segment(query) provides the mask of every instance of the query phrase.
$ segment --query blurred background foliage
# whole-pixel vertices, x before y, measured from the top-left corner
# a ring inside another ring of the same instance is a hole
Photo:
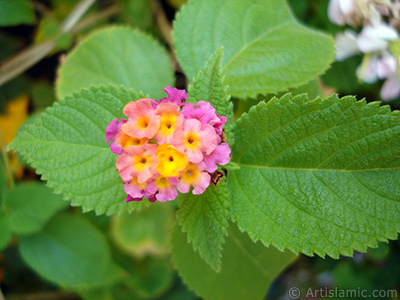
[[[60,31],[63,21],[78,4],[79,0],[13,0],[12,14],[5,13],[11,1],[0,0],[0,66],[4,66],[28,48],[54,41],[51,47],[42,52],[43,57],[12,79],[0,85],[0,135],[3,156],[0,175],[0,204],[4,211],[17,211],[6,220],[0,211],[0,284],[6,299],[154,299],[185,300],[200,299],[180,280],[170,260],[169,238],[175,218],[176,202],[155,205],[131,215],[97,216],[92,212],[84,213],[78,208],[70,207],[40,182],[39,178],[26,162],[22,161],[14,154],[6,153],[6,145],[10,143],[20,127],[32,122],[37,115],[56,101],[54,86],[58,66],[63,63],[65,56],[85,35],[106,24],[125,24],[145,31],[159,40],[171,50],[170,30],[174,15],[186,1],[182,0],[153,1],[147,0],[97,0],[71,31],[64,33]],[[265,297],[267,299],[289,299],[287,292],[290,287],[297,286],[305,293],[309,287],[317,289],[321,287],[348,289],[400,289],[400,243],[395,240],[364,253],[355,253],[353,258],[332,259],[300,255],[296,262],[274,281]],[[358,99],[365,98],[369,101],[378,100],[381,82],[371,85],[359,82],[356,75],[356,69],[362,58],[356,56],[343,62],[334,62],[329,70],[319,79],[291,92],[296,93],[308,92],[311,98],[336,92],[340,95],[356,95]],[[332,24],[327,17],[328,0],[288,0],[294,13],[301,22],[333,35],[342,29]],[[57,266],[61,259],[63,263],[77,265],[79,277],[71,273],[60,279]],[[176,87],[185,88],[188,82],[175,62]],[[260,99],[236,104],[236,117],[257,103]],[[37,254],[48,251],[46,261],[40,261]],[[400,108],[400,98],[390,103],[393,109]],[[66,224],[75,229],[74,235],[64,229]],[[28,197],[37,201],[26,201]]]

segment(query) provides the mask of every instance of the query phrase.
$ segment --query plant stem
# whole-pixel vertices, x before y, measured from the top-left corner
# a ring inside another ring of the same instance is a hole
[[[102,11],[94,15],[88,17],[79,22],[71,29],[70,33],[72,34],[76,34],[100,21],[107,19],[112,16],[120,12],[122,8],[118,5],[114,5],[114,6],[109,7]]]
[[[396,65],[396,69],[398,77],[399,83],[400,85],[400,41],[399,39],[390,43],[390,50],[394,57],[395,57]]]
[[[5,300],[5,298],[2,292],[1,287],[0,288],[0,300]]]
[[[7,62],[3,64],[0,70],[0,86],[10,80],[21,74],[26,70],[32,66],[46,56],[54,48],[56,44],[54,40],[50,40],[39,44],[30,46],[22,51],[13,58]]]
[[[4,170],[8,183],[9,188],[13,188],[15,184],[13,174],[8,155],[7,148],[3,134],[0,128],[0,138],[1,150],[1,154],[4,165]]]
[[[69,32],[73,27],[85,13],[95,1],[96,0],[83,0],[77,4],[72,11],[66,18],[63,22],[61,26],[61,32],[64,33]]]
[[[36,45],[30,46],[22,51],[13,58],[3,64],[0,68],[0,86],[10,80],[21,74],[42,59],[54,49],[56,45],[56,39],[52,39]],[[87,10],[96,0],[82,0],[72,11],[66,18],[63,22],[61,26],[61,32],[66,33],[70,31],[75,25]]]

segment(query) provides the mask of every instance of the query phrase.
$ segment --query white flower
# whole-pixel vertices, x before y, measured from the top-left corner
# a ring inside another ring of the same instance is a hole
[[[342,61],[356,54],[360,53],[357,42],[357,34],[354,30],[347,29],[342,33],[338,33],[335,38],[336,40],[336,58],[334,58],[338,61]]]
[[[381,98],[386,101],[389,101],[397,99],[400,95],[400,88],[399,79],[397,75],[398,74],[394,74],[385,81],[381,89],[380,94]]]
[[[376,82],[379,78],[377,70],[378,69],[377,67],[379,59],[378,55],[369,55],[364,57],[362,64],[357,68],[357,75],[360,80],[367,83],[371,84]]]
[[[358,47],[363,53],[367,53],[383,51],[387,49],[389,45],[389,41],[393,41],[398,39],[398,34],[396,30],[392,27],[386,23],[383,22],[376,26],[366,25],[358,36],[357,41]]]
[[[356,0],[330,0],[328,8],[328,16],[332,23],[334,23],[338,25],[344,25],[348,22],[347,21],[356,10]]]

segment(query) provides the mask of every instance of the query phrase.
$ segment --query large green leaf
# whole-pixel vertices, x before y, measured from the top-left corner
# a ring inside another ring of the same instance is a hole
[[[34,11],[32,5],[29,0],[0,0],[0,26],[15,26],[21,24],[26,24],[33,23],[35,16]]]
[[[89,90],[83,90],[56,103],[37,119],[34,124],[30,125],[15,138],[10,147],[23,155],[42,177],[58,193],[64,193],[64,199],[71,200],[73,206],[82,206],[84,211],[94,210],[99,214],[104,213],[111,214],[115,212],[132,211],[143,206],[145,202],[135,202],[125,203],[126,196],[121,179],[115,167],[117,155],[113,154],[105,142],[105,130],[108,124],[114,119],[124,117],[122,111],[125,104],[132,100],[140,99],[141,95],[131,90],[127,92],[124,88],[106,87],[93,87]]]
[[[227,234],[226,229],[228,222],[227,220],[229,216],[228,207],[228,192],[225,179],[215,187],[209,186],[203,194],[199,195],[194,195],[190,193],[179,195],[180,202],[178,214],[182,229],[188,236],[188,242],[192,243],[194,249],[198,251],[201,257],[216,271],[220,271],[221,267],[221,257],[222,245],[224,242],[224,238]]]
[[[228,93],[228,88],[224,83],[224,79],[221,74],[221,65],[223,57],[223,49],[220,48],[210,57],[202,69],[193,80],[193,85],[189,86],[188,102],[196,103],[201,100],[210,102],[211,104],[219,115],[229,117],[224,127],[225,131],[224,131],[228,138],[228,143],[232,146],[234,142],[233,131],[234,127],[233,118],[233,105],[230,100],[230,96]]]
[[[127,253],[142,259],[145,255],[165,255],[168,251],[168,243],[174,219],[174,211],[168,203],[154,203],[149,207],[133,214],[125,213],[119,216],[114,217],[112,225],[112,229],[113,237],[119,247]]]
[[[102,286],[110,283],[119,278],[122,274],[122,270],[112,261],[110,249],[104,236],[98,229],[81,216],[74,215],[62,214],[53,219],[39,234],[21,238],[20,251],[22,256],[28,265],[48,280],[63,286],[74,289],[95,286]]]
[[[62,98],[73,93],[78,91],[82,88],[87,88],[92,85],[109,84],[113,84],[117,86],[123,85],[127,88],[133,88],[155,98],[160,98],[165,96],[162,89],[174,82],[172,64],[167,52],[159,43],[149,36],[139,31],[126,27],[116,27],[100,30],[90,36],[74,49],[68,56],[66,61],[60,68],[58,73],[57,88],[58,96]]]
[[[278,276],[280,272],[290,264],[297,257],[288,251],[281,252],[272,247],[268,248],[264,247],[261,243],[253,243],[247,235],[240,232],[234,224],[231,224],[228,231],[228,235],[224,249],[222,253],[222,266],[221,271],[217,273],[203,260],[195,253],[192,247],[188,244],[186,234],[182,233],[178,226],[175,228],[172,239],[172,257],[180,275],[185,283],[199,295],[208,300],[241,300],[246,299],[259,300],[263,299],[271,282]]]
[[[68,202],[62,200],[62,196],[54,194],[52,190],[40,183],[27,183],[18,185],[12,189],[8,190],[5,195],[4,205],[6,210],[7,210],[9,223],[13,232],[19,234],[30,234],[39,231],[50,219],[56,213],[68,205]]]
[[[259,1],[247,0],[191,0],[179,13],[174,24],[174,43],[178,60],[188,77],[193,78],[212,54],[223,45],[225,51],[225,55],[221,73],[225,76],[225,83],[229,85],[229,92],[234,96],[243,98],[254,97],[258,94],[274,93],[306,83],[325,71],[334,58],[334,40],[330,37],[316,31],[307,28],[297,22],[289,11],[286,1],[278,0],[263,0]]]
[[[316,253],[322,256],[327,255],[337,258],[339,254],[352,255],[353,250],[366,251],[367,246],[376,247],[378,241],[397,238],[397,233],[400,229],[400,133],[400,111],[391,112],[388,106],[381,107],[378,102],[367,104],[352,97],[338,98],[335,94],[325,100],[317,99],[310,101],[305,94],[294,97],[288,94],[279,100],[275,98],[267,103],[262,102],[238,119],[235,134],[239,142],[232,148],[233,160],[242,168],[230,172],[229,181],[233,218],[241,230],[245,230],[254,241],[260,240],[266,245],[273,245],[280,249],[288,248],[295,252],[300,251],[308,255]]]

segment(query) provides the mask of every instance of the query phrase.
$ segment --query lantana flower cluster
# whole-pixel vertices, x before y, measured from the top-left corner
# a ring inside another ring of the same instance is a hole
[[[210,184],[211,174],[217,170],[217,164],[224,165],[229,162],[231,150],[228,144],[224,140],[224,126],[228,117],[218,115],[209,102],[200,101],[195,105],[191,103],[185,103],[188,96],[185,91],[169,87],[164,89],[168,96],[158,101],[153,99],[145,98],[129,102],[122,111],[129,118],[125,119],[113,119],[106,129],[106,143],[112,141],[110,148],[112,152],[118,155],[116,166],[124,184],[124,189],[127,194],[126,202],[140,201],[144,198],[148,198],[150,202],[159,201],[163,202],[173,200],[177,197],[177,191],[187,194],[192,186],[194,194],[202,194]]]

